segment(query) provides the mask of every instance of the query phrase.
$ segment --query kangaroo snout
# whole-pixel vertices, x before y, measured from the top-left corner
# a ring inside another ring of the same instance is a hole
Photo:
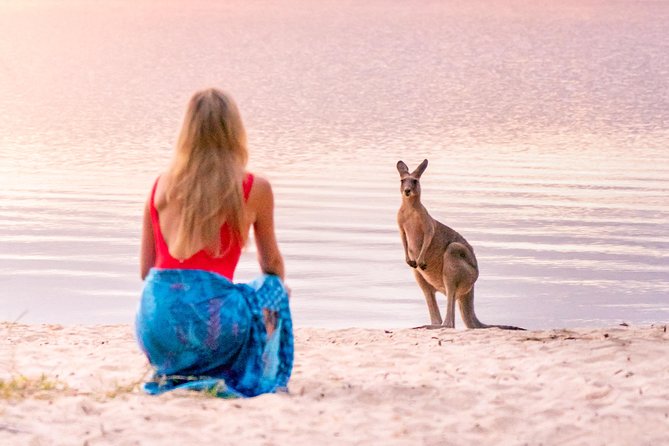
[[[417,179],[409,177],[401,179],[401,188],[400,186],[401,191],[404,196],[409,197],[413,195],[418,195],[420,192],[420,185]]]

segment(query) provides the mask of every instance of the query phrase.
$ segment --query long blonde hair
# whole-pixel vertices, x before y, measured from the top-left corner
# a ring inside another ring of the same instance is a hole
[[[188,258],[203,248],[213,255],[220,256],[230,247],[221,247],[220,227],[227,222],[234,239],[242,245],[246,242],[243,189],[242,184],[248,156],[245,130],[237,107],[233,100],[222,91],[211,88],[194,93],[190,100],[179,135],[174,158],[167,174],[168,178],[165,198],[167,202],[174,200],[181,209],[176,235],[169,252],[175,258]]]

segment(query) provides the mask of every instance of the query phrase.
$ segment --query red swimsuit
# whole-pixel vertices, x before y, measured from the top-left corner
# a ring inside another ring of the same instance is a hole
[[[220,231],[221,237],[221,245],[225,254],[223,257],[213,257],[204,250],[200,250],[189,258],[184,260],[179,260],[172,257],[160,229],[159,216],[154,201],[156,188],[158,181],[157,179],[152,191],[150,206],[152,224],[155,243],[155,251],[156,257],[154,267],[164,269],[195,269],[215,272],[224,276],[232,280],[238,262],[241,255],[241,246],[235,242],[231,242],[231,232],[227,224],[223,224]],[[251,173],[247,174],[243,183],[243,190],[244,200],[247,200],[253,184],[254,177]],[[226,251],[225,246],[230,248]]]

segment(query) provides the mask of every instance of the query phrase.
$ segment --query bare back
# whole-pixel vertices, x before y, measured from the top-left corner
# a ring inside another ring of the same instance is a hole
[[[256,175],[243,208],[246,216],[246,227],[242,229],[247,233],[252,225],[258,254],[258,262],[263,273],[278,275],[283,280],[285,275],[283,260],[279,250],[274,228],[274,203],[271,185],[265,178]],[[168,247],[175,240],[180,214],[179,206],[167,202],[165,195],[168,182],[162,175],[157,183],[154,199],[155,207],[159,214],[160,230]],[[150,268],[154,266],[156,258],[155,253],[156,241],[152,230],[150,212],[151,196],[148,197],[144,213],[140,270],[142,278],[146,277]]]

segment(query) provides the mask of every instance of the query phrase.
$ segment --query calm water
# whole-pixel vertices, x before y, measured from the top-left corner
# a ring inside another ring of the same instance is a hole
[[[431,160],[423,181],[424,202],[435,217],[459,231],[474,245],[481,267],[476,306],[480,320],[539,328],[665,322],[669,317],[669,2],[512,2],[382,1],[175,2],[159,1],[0,1],[0,320],[71,323],[131,322],[141,286],[137,258],[142,204],[156,175],[168,162],[186,101],[195,89],[213,85],[225,88],[236,97],[248,128],[253,171],[270,177],[275,187],[278,234],[285,257],[295,317],[299,325],[393,327],[427,323],[427,309],[404,258],[394,219],[400,200],[395,162],[403,158],[412,168],[424,158]],[[244,255],[236,279],[251,279],[258,271],[252,245]]]

